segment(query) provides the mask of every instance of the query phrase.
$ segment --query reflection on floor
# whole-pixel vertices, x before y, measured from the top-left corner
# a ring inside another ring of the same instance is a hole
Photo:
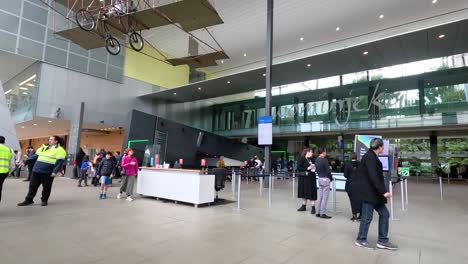
[[[332,220],[317,219],[308,212],[301,213],[295,212],[300,202],[292,197],[292,186],[290,181],[276,181],[272,208],[268,208],[267,191],[260,197],[258,184],[243,184],[241,210],[237,211],[236,204],[198,208],[192,206],[163,202],[152,199],[136,199],[133,203],[114,199],[119,188],[113,187],[107,200],[98,200],[98,189],[93,187],[77,188],[76,182],[68,179],[57,179],[54,185],[51,199],[48,207],[35,206],[23,208],[16,207],[16,203],[23,200],[27,190],[27,183],[14,179],[7,179],[4,186],[4,195],[0,207],[0,249],[1,263],[39,264],[72,263],[139,263],[168,263],[172,264],[185,263],[337,263],[435,263],[467,263],[468,255],[466,245],[468,214],[467,187],[456,185],[445,186],[445,201],[440,201],[437,184],[427,183],[409,183],[409,211],[401,212],[396,188],[396,215],[399,220],[391,222],[391,239],[401,247],[401,251],[393,252],[378,250],[370,251],[355,247],[353,243],[357,232],[358,224],[349,221],[349,204],[345,193],[337,193],[337,213]],[[376,243],[376,220],[371,227],[369,241]],[[221,198],[232,199],[229,182],[226,190],[220,193]]]

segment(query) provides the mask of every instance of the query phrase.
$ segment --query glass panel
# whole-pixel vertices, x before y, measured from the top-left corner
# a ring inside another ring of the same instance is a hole
[[[70,53],[69,55],[68,66],[71,69],[86,73],[87,71],[87,66],[88,62],[87,58],[76,55]]]
[[[38,63],[35,63],[22,72],[5,83],[3,88],[8,106],[13,117],[17,123],[29,120],[33,118],[34,113],[37,101],[37,92],[38,82],[37,84]]]
[[[45,26],[46,26],[47,20],[47,10],[34,5],[27,2],[24,2],[23,11],[23,17],[41,24]],[[45,5],[43,4],[41,3],[41,5]]]
[[[307,103],[306,108],[306,114],[307,112],[306,121],[308,122],[323,121],[328,120],[329,105],[328,101],[320,101],[316,102],[313,102]]]
[[[430,88],[425,89],[425,99],[426,111],[428,114],[449,112],[462,111],[468,111],[468,84],[458,84],[456,85],[452,85]]]
[[[280,107],[280,124],[283,125],[291,125],[295,123],[294,117],[295,115],[295,109],[294,105],[285,105]]]
[[[21,30],[20,35],[40,42],[44,42],[45,34],[45,27],[28,21],[26,20],[22,20]]]
[[[89,69],[89,74],[103,78],[107,77],[106,76],[106,64],[95,61],[94,60],[90,60]]]
[[[61,50],[50,47],[46,47],[45,60],[47,62],[58,65],[64,67],[66,66],[66,62],[67,56],[66,52]]]
[[[21,7],[21,3],[22,1],[3,0],[2,0],[0,0],[0,9],[8,12],[13,13],[19,16]],[[1,22],[0,24],[1,26]]]
[[[15,16],[5,13],[0,11],[0,29],[16,34],[18,32],[19,18]]]
[[[21,38],[20,39],[18,53],[25,56],[37,59],[38,60],[42,60],[43,50],[43,44],[40,44],[27,39]]]
[[[47,45],[53,46],[59,48],[66,50],[68,49],[68,40],[65,39],[57,35],[53,34],[53,30],[48,30],[47,33],[47,37],[46,41]]]
[[[0,32],[0,40],[1,38],[0,45],[0,49],[12,52],[14,53],[16,48],[16,46],[17,36],[15,35],[9,34],[4,32]]]
[[[122,82],[123,74],[123,69],[113,67],[109,65],[108,66],[108,73],[107,78],[110,80],[117,82]]]
[[[102,62],[107,63],[107,59],[108,53],[105,49],[106,48],[99,48],[97,49],[92,49],[90,52],[91,58],[95,59]]]
[[[410,115],[415,115],[419,114],[419,90],[415,89],[415,90],[400,91],[396,92],[384,93],[380,94],[375,100],[383,106],[380,109],[380,117],[389,119],[390,118],[398,118]]]
[[[361,72],[360,72],[348,74],[343,75],[343,85],[351,84],[354,83],[367,82],[367,71],[363,71]]]

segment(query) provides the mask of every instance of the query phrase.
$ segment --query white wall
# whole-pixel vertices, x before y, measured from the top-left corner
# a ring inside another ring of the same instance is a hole
[[[85,111],[84,122],[92,122],[96,123],[103,121],[108,124],[118,127],[124,127],[127,119],[127,115],[130,110],[135,109],[152,114],[152,102],[149,100],[144,100],[137,98],[138,96],[158,91],[159,87],[140,81],[125,77],[122,84],[95,77],[48,64],[44,63],[41,66],[39,84],[39,91],[36,115],[44,117],[52,117],[59,106],[62,110],[64,119],[70,120],[73,109],[79,109],[80,102],[85,102]]]

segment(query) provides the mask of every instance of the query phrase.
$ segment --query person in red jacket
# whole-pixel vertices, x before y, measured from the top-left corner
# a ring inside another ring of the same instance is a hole
[[[138,171],[138,162],[137,158],[133,155],[133,149],[129,148],[125,150],[125,154],[126,154],[122,159],[122,164],[121,166],[125,172],[125,176],[122,182],[122,184],[119,195],[117,197],[119,200],[121,197],[123,192],[125,191],[127,195],[127,201],[133,201],[132,194],[133,196],[133,191]]]

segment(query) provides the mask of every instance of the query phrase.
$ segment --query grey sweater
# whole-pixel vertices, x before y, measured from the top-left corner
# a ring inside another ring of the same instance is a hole
[[[324,177],[331,178],[331,173],[330,166],[328,160],[324,158],[318,157],[315,164],[316,166],[316,171],[319,177]]]

